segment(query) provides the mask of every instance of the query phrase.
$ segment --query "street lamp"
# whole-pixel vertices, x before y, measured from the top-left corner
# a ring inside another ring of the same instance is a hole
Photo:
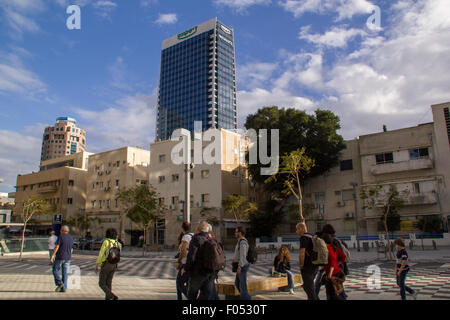
[[[358,253],[360,251],[359,232],[358,212],[357,198],[356,191],[358,184],[354,182],[351,182],[350,184],[353,188],[353,195],[355,210],[355,214],[356,232],[357,249]]]

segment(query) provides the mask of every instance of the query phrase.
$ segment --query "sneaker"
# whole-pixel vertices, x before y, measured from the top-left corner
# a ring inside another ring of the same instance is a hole
[[[55,292],[62,292],[60,291],[64,289],[64,284],[61,284],[57,286],[55,290]]]
[[[292,295],[296,294],[295,293],[293,289],[290,289],[289,293]]]
[[[417,291],[414,291],[414,293],[412,293],[412,296],[415,301],[417,298]]]

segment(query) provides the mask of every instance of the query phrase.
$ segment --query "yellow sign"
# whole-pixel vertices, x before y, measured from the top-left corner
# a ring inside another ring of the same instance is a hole
[[[400,221],[400,230],[403,231],[420,231],[420,229],[418,227],[419,220],[403,220],[405,221]]]

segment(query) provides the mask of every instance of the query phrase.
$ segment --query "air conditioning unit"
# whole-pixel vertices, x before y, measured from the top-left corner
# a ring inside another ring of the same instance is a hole
[[[338,201],[337,203],[337,207],[344,207],[345,205],[345,203],[341,201]]]
[[[353,218],[353,213],[347,212],[349,213],[346,213],[345,217],[348,218]]]

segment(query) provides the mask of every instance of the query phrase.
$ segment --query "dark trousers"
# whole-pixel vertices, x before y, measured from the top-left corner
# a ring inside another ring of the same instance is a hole
[[[177,300],[182,300],[182,295],[184,294],[186,298],[187,296],[188,281],[189,277],[187,272],[185,272],[181,277],[181,271],[184,270],[185,264],[181,265],[177,275],[176,281],[177,295]]]
[[[193,275],[189,277],[188,284],[187,296],[189,300],[209,300],[211,296],[212,285],[214,281],[214,273],[206,273],[203,275]],[[200,290],[200,295],[199,293]]]
[[[308,300],[318,300],[315,290],[314,279],[315,276],[317,271],[317,268],[305,268],[301,269],[301,274],[303,282],[303,288],[306,294],[307,294]]]
[[[105,293],[105,299],[107,300],[111,300],[115,298],[115,296],[112,292],[112,280],[115,272],[117,268],[117,264],[110,264],[109,262],[105,261],[102,265],[100,272],[99,279],[99,286]]]
[[[406,277],[409,270],[405,270],[403,271],[402,271],[401,275],[396,277],[397,280],[397,284],[400,288],[400,293],[402,300],[406,300],[406,291],[411,294],[415,293],[415,291],[406,285]]]

